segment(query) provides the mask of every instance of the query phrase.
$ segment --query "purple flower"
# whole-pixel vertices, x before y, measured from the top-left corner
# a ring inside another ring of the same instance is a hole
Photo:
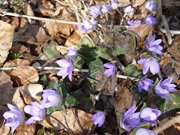
[[[168,78],[164,80],[162,80],[156,85],[155,90],[156,94],[160,96],[162,98],[166,99],[170,97],[170,93],[173,92],[177,91],[176,90],[176,85],[171,83],[172,82],[172,78]]]
[[[112,9],[117,9],[118,8],[118,4],[117,0],[111,0],[111,5]]]
[[[163,47],[160,45],[162,41],[163,40],[159,39],[155,40],[155,35],[149,35],[146,40],[145,45],[146,43],[146,47],[148,50],[149,51],[156,54],[161,55],[162,53]]]
[[[113,77],[117,74],[116,73],[117,70],[115,65],[110,63],[106,63],[105,65],[104,63],[104,67],[107,69],[104,71],[104,75],[108,77]]]
[[[70,48],[68,51],[67,56],[71,59],[69,60],[73,60],[74,62],[74,60],[77,56],[77,50],[74,48]]]
[[[157,20],[156,17],[152,16],[147,16],[145,20],[145,24],[153,26],[157,24]]]
[[[48,89],[44,90],[43,91],[43,96],[42,94],[43,100],[41,101],[41,105],[45,108],[53,107],[57,106],[61,101],[62,103],[62,98],[59,93],[54,90]]]
[[[152,124],[156,124],[157,120],[157,118],[161,115],[161,111],[157,109],[154,109],[147,107],[148,108],[144,108],[140,113],[140,118],[144,120],[142,121],[148,122]]]
[[[106,5],[102,5],[101,12],[104,14],[109,12],[112,11],[112,8],[110,4],[104,4]]]
[[[61,67],[60,71],[58,71],[57,75],[60,76],[62,76],[63,80],[67,75],[70,81],[72,81],[72,79],[73,66],[72,62],[64,59],[60,59],[62,60],[57,60],[56,63]]]
[[[127,22],[128,26],[136,27],[140,25],[141,25],[141,20],[130,20]]]
[[[83,33],[87,33],[91,32],[96,29],[97,23],[98,22],[93,19],[89,21],[87,20],[83,20],[82,24],[79,26],[79,30]]]
[[[145,91],[146,92],[150,91],[149,90],[153,85],[153,80],[152,80],[148,78],[143,78],[145,79],[141,79],[138,83],[138,88],[139,92]]]
[[[46,112],[44,106],[43,106],[40,104],[36,102],[32,102],[31,105],[26,105],[24,108],[24,112],[26,112],[26,113],[31,115],[32,117],[27,120],[26,123],[26,124],[30,125],[28,124],[32,124],[36,122],[36,121],[40,121],[44,119],[46,114]]]
[[[135,135],[158,135],[153,131],[148,129],[142,128],[140,128],[136,131]]]
[[[89,9],[89,13],[92,17],[96,18],[97,16],[101,15],[101,6],[97,5],[98,6],[91,6]]]
[[[100,111],[96,113],[92,116],[92,119],[93,123],[99,127],[100,127],[104,124],[105,120],[105,113],[101,111]]]
[[[158,5],[157,1],[153,0],[150,0],[146,2],[145,7],[147,9],[152,12],[156,12],[158,9]]]
[[[137,108],[136,106],[133,106],[131,107],[124,113],[123,118],[120,122],[120,126],[127,131],[130,131],[131,129],[139,127],[142,123],[140,117],[140,112],[136,112]]]
[[[3,116],[5,119],[5,126],[11,127],[11,132],[13,133],[19,125],[21,125],[24,121],[24,113],[21,111],[16,107],[10,104],[7,104],[8,107],[10,111],[5,112],[3,115]]]
[[[154,74],[161,72],[160,71],[160,66],[158,62],[155,58],[151,57],[149,58],[143,58],[138,61],[138,64],[142,64],[143,66],[143,74],[145,74],[150,70],[151,73]]]

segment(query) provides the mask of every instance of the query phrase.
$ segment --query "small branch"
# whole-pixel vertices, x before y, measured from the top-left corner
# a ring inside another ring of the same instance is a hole
[[[62,68],[60,67],[45,67],[40,66],[36,67],[33,67],[39,70],[59,70]],[[140,79],[132,77],[118,74],[117,77],[117,78],[124,79],[129,79],[134,81],[138,81]],[[0,67],[0,71],[8,71],[16,69],[18,67]],[[87,69],[79,69],[75,68],[74,71],[75,72],[82,72],[87,73],[90,71]]]
[[[158,133],[156,134],[160,133],[166,129],[170,127],[176,123],[180,123],[180,115],[178,115],[174,117],[165,123],[161,123],[163,124],[161,125],[155,129],[154,128],[154,132]]]
[[[66,24],[77,25],[81,23],[71,21],[67,21],[63,20],[55,19],[50,18],[38,17],[26,15],[22,15],[15,13],[8,12],[4,11],[3,11],[1,12],[0,12],[2,15],[0,16],[7,16],[18,17],[30,19],[41,21],[46,22],[46,21],[53,22],[61,23]]]

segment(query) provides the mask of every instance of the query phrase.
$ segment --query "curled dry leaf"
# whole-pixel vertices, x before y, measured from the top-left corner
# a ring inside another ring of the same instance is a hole
[[[127,29],[133,32],[138,35],[141,39],[142,41],[147,35],[148,37],[149,33],[151,33],[153,29],[153,27],[145,24],[142,24],[142,25],[135,27],[130,27]]]
[[[71,133],[72,131],[75,135],[76,134],[82,135],[85,131],[90,130],[93,124],[91,120],[92,116],[90,113],[87,113],[81,110],[76,109],[74,108],[70,108],[72,109],[68,109],[61,111],[57,111],[51,114],[50,118],[49,116],[50,122],[54,127],[55,127],[62,129]]]
[[[26,124],[19,126],[16,130],[16,134],[14,135],[35,135],[36,129],[35,125],[24,125]]]
[[[15,81],[19,84],[22,85],[26,85],[30,83],[37,82],[39,80],[39,76],[37,70],[34,68],[30,66],[18,66],[17,68],[10,72],[10,74]]]
[[[10,48],[11,50],[12,44],[14,33],[14,27],[11,25],[5,22],[1,21],[0,22],[0,64],[1,66],[6,59],[9,53]]]

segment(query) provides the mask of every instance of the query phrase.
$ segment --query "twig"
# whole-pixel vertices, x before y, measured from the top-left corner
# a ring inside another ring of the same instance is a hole
[[[154,128],[154,132],[158,134],[159,133],[160,133],[166,129],[170,127],[176,123],[180,123],[180,115],[178,115],[174,117],[165,123],[164,123],[155,129]]]
[[[62,68],[60,67],[48,67],[36,66],[38,67],[33,67],[39,70],[59,70]],[[129,79],[132,80],[137,81],[140,79],[132,77],[118,74],[117,77],[117,78],[124,79]],[[0,71],[8,71],[16,69],[18,67],[0,67]],[[82,72],[87,73],[90,71],[87,69],[79,69],[75,68],[74,71],[75,72]]]
[[[61,23],[66,24],[77,25],[81,23],[71,21],[67,21],[63,20],[55,19],[50,18],[38,17],[26,15],[22,15],[15,13],[3,11],[1,12],[0,12],[2,15],[0,16],[9,16],[18,17],[30,19],[41,21],[46,22],[46,21],[53,22]]]

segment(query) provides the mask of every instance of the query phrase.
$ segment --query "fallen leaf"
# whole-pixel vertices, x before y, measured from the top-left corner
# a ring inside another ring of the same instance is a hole
[[[0,64],[1,66],[6,59],[9,53],[10,48],[11,50],[12,44],[14,33],[14,27],[11,25],[5,22],[1,21],[0,22]]]
[[[20,126],[16,129],[16,131],[15,135],[35,135],[36,129],[35,125],[26,125],[24,124]]]
[[[14,59],[16,60],[8,61],[2,66],[5,67],[9,67],[22,66],[26,66],[30,65],[30,64],[29,60],[23,59]]]
[[[6,126],[3,124],[0,128],[0,135],[10,135],[10,128]]]
[[[153,29],[152,26],[147,25],[143,24],[142,25],[135,27],[130,27],[127,29],[137,34],[141,39],[142,40],[150,34],[148,33],[151,33]]]
[[[127,86],[131,86],[129,85],[122,86],[118,85],[117,87],[117,91],[113,100],[112,101],[113,104],[116,110],[117,111],[122,113],[123,112],[124,112],[132,105],[134,97],[133,96],[133,95],[127,87]]]
[[[21,94],[21,90],[25,88],[23,85],[22,87],[18,87],[15,92],[12,99],[13,104],[17,106],[20,110],[24,110],[23,109],[25,105],[24,99],[23,98]]]
[[[72,35],[68,37],[68,38],[65,43],[65,46],[72,47],[76,45],[80,42],[80,40],[82,37],[81,33],[78,31],[74,31]]]
[[[42,100],[41,99],[41,94],[43,91],[43,86],[40,84],[29,84],[27,87],[28,92],[32,98],[38,101]]]
[[[55,22],[49,22],[47,21],[44,26],[47,30],[50,36],[51,35],[53,37],[55,37],[59,35],[62,37],[66,38],[71,35],[71,34],[73,30],[73,26],[68,24],[64,24]]]
[[[34,68],[30,66],[18,66],[18,67],[14,69],[14,70],[10,72],[10,74],[14,80],[15,81],[19,84],[22,85],[28,85],[26,84],[37,82],[39,80],[39,76],[37,70]]]
[[[65,131],[72,132],[76,134],[82,135],[85,131],[90,130],[93,124],[91,119],[92,117],[93,116],[89,113],[84,112],[84,111],[73,108],[69,109],[68,109],[61,111],[57,111],[51,114],[50,118],[49,116],[50,122],[51,124],[56,127],[60,129],[64,129]]]
[[[132,3],[133,7],[141,6],[144,2],[145,3],[146,0],[132,0]]]
[[[1,92],[0,99],[0,105],[7,105],[5,104],[10,103],[12,102],[12,98],[15,91],[15,89],[13,87],[13,82],[11,80],[10,76],[4,72],[0,72],[0,94]]]

